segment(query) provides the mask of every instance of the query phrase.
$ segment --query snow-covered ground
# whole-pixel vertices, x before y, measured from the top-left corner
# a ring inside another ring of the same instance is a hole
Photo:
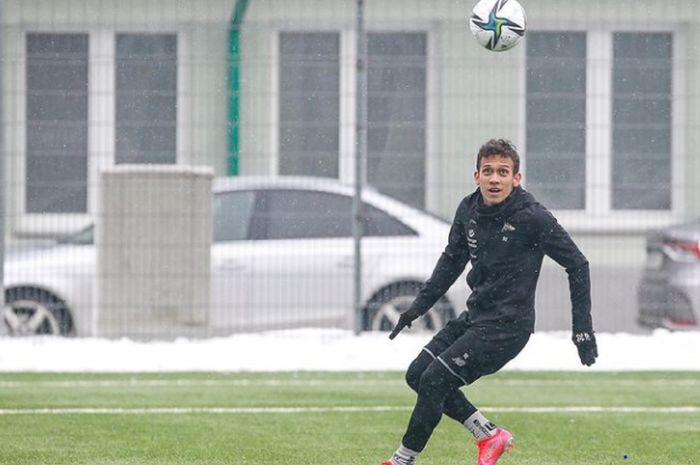
[[[302,370],[344,371],[359,370],[404,370],[429,339],[429,335],[403,333],[391,342],[385,334],[363,334],[358,337],[347,331],[334,330],[302,329],[254,334],[243,334],[222,338],[191,340],[179,339],[167,342],[138,342],[126,339],[36,338],[0,338],[0,371],[104,372],[211,371],[279,371]],[[600,357],[592,370],[700,370],[700,332],[671,332],[660,330],[648,335],[612,334],[597,334]],[[589,369],[581,365],[568,333],[561,332],[535,333],[524,351],[505,368],[511,370],[576,370]]]

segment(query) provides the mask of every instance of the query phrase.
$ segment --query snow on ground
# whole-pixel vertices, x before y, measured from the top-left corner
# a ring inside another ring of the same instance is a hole
[[[403,333],[391,342],[385,334],[367,333],[356,337],[352,332],[339,330],[303,329],[253,334],[243,334],[211,339],[138,342],[126,339],[66,338],[0,338],[0,371],[100,372],[217,371],[227,372],[313,370],[331,371],[374,370],[404,370],[429,339],[430,335]],[[591,370],[700,370],[700,332],[673,332],[658,330],[649,335],[613,334],[597,334],[600,357]],[[509,370],[577,370],[588,369],[580,364],[569,334],[564,332],[543,332],[534,334],[524,351],[505,368]]]

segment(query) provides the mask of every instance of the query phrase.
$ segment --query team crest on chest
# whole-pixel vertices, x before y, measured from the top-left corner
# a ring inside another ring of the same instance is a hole
[[[515,227],[510,224],[511,223],[505,222],[501,230],[501,232],[508,232],[515,231]]]

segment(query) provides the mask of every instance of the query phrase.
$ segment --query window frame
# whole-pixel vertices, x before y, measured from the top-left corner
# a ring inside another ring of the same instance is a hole
[[[269,110],[270,132],[269,136],[270,154],[267,173],[277,175],[279,171],[280,156],[279,137],[279,70],[280,66],[279,35],[285,32],[334,32],[340,34],[340,128],[338,154],[339,160],[339,181],[346,183],[354,183],[356,131],[356,108],[355,103],[356,93],[357,71],[355,66],[357,53],[354,23],[326,21],[318,25],[311,25],[307,22],[287,21],[275,21],[270,23],[269,39],[271,60],[269,89],[272,96]],[[425,176],[425,209],[431,211],[439,210],[440,190],[433,187],[438,185],[441,174],[440,169],[442,165],[439,136],[440,114],[440,102],[431,96],[440,95],[439,68],[440,59],[438,45],[439,27],[432,21],[409,20],[401,23],[367,23],[366,33],[385,32],[405,32],[426,34],[426,83],[425,162],[424,170]],[[361,179],[366,182],[366,174]]]
[[[14,185],[14,206],[17,216],[12,232],[19,236],[61,236],[71,234],[89,225],[93,220],[99,200],[100,173],[104,169],[115,165],[116,125],[115,104],[116,34],[149,34],[168,33],[177,36],[177,99],[176,164],[187,163],[191,160],[191,136],[187,128],[191,127],[192,95],[188,90],[191,86],[191,31],[182,25],[159,24],[145,25],[122,25],[106,29],[83,25],[65,25],[59,28],[49,28],[44,24],[26,23],[16,31],[17,49],[16,71],[12,74],[17,81],[17,96],[13,116],[16,122],[15,137],[16,162],[13,169]],[[26,101],[27,93],[26,72],[27,58],[26,54],[27,34],[52,34],[79,33],[88,35],[88,75],[87,196],[85,213],[28,213],[26,206],[26,154],[27,114]]]
[[[682,25],[674,23],[645,24],[643,28],[631,23],[598,25],[594,27],[580,23],[567,24],[566,28],[554,24],[533,22],[529,27],[529,31],[556,32],[585,32],[586,39],[586,156],[585,208],[580,210],[562,209],[551,209],[560,222],[572,232],[642,232],[648,229],[663,227],[683,220],[685,203],[686,129],[686,105],[683,98],[686,88],[686,31]],[[671,73],[672,77],[671,101],[672,105],[671,140],[671,208],[667,210],[612,210],[612,121],[613,99],[612,91],[613,77],[613,36],[615,32],[668,33],[673,37]],[[527,122],[526,118],[527,90],[526,47],[521,48],[520,101],[521,126],[519,138],[525,148],[527,137]],[[527,189],[527,154],[523,153],[521,164],[524,185]],[[608,66],[595,68],[591,63],[607,62]],[[602,179],[604,189],[600,186]]]

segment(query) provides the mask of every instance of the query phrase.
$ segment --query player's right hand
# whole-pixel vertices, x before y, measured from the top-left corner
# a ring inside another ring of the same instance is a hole
[[[398,321],[389,336],[389,338],[393,340],[396,336],[400,332],[406,327],[411,327],[411,323],[417,318],[421,315],[417,310],[411,307],[401,314]]]

